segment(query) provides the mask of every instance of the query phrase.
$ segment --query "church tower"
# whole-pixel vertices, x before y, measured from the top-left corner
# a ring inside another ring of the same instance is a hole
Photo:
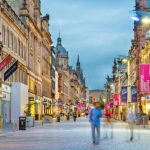
[[[81,67],[80,64],[79,55],[77,57],[76,70],[77,75],[80,80],[81,71]]]
[[[68,69],[69,65],[68,61],[69,63],[68,51],[65,51],[67,50],[63,47],[62,42],[62,40],[60,36],[60,32],[59,35],[58,39],[57,37],[56,51],[56,61],[57,59],[56,63],[57,61],[56,67],[59,68],[64,69],[64,70]]]

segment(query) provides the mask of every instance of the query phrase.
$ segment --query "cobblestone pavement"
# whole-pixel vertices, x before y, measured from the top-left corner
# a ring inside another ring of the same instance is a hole
[[[99,145],[93,145],[91,141],[91,131],[90,126],[86,118],[81,118],[76,121],[78,122],[73,122],[72,120],[58,123],[48,124],[44,124],[44,126],[39,125],[33,128],[28,129],[25,131],[17,131],[0,137],[0,150],[149,150],[150,148],[150,129],[145,129],[141,127],[136,127],[134,140],[131,143],[129,140],[129,132],[128,127],[126,123],[118,122],[114,122],[113,125],[113,137],[111,140],[110,135],[110,131],[109,133],[108,129],[104,128],[104,123],[102,123],[101,134],[101,140]],[[106,131],[108,131],[108,139],[104,138]]]

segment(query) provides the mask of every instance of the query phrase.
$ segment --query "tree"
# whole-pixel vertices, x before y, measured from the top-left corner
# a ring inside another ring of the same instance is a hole
[[[100,98],[100,108],[103,109],[104,109],[104,100],[103,102],[101,95]]]

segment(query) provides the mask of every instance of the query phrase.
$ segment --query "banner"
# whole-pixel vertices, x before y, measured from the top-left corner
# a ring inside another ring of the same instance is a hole
[[[80,110],[85,110],[86,109],[86,105],[83,103],[78,103],[77,109],[78,108]]]
[[[0,64],[0,71],[9,63],[11,59],[10,55],[8,55]]]
[[[105,107],[107,108],[105,109],[110,109],[110,101],[107,102]]]
[[[132,86],[131,89],[131,101],[133,102],[137,102],[137,86]]]
[[[122,103],[127,103],[127,87],[125,85],[123,88],[122,86],[121,93],[121,99]]]
[[[119,94],[115,94],[117,93],[113,94],[113,104],[114,106],[118,106],[119,104]]]
[[[150,64],[141,64],[140,67],[140,92],[143,93],[149,93],[150,91]]]
[[[18,67],[18,60],[9,68],[8,69],[4,74],[4,81],[8,79],[10,75],[11,76],[17,69]]]

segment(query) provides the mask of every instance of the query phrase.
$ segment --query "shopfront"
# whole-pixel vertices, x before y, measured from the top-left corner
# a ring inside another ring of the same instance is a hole
[[[46,115],[53,115],[53,112],[52,109],[53,111],[52,106],[52,99],[45,97],[43,97],[43,114]]]
[[[10,98],[11,100],[10,96],[11,92],[11,88],[10,85],[2,84],[2,106],[1,104],[2,108],[2,114],[3,122],[5,123],[9,123],[11,119],[11,115],[10,117],[11,111],[11,103]]]
[[[36,95],[31,93],[29,93],[29,104],[28,105],[30,106],[27,106],[31,108],[30,109],[31,116],[35,117],[35,120],[40,120],[42,115],[42,97]]]
[[[145,96],[145,100],[143,105],[144,111],[146,114],[150,114],[150,95],[146,95],[148,96]]]

